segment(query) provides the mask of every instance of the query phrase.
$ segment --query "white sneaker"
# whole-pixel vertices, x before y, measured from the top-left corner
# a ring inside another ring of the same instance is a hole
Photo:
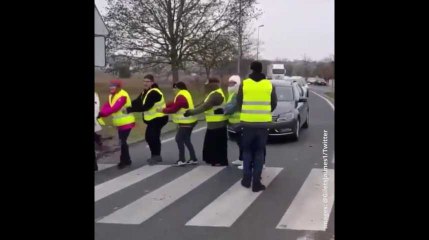
[[[243,170],[243,165],[240,165],[239,167],[238,165],[238,169]],[[264,170],[266,167],[264,163],[263,168]]]
[[[233,165],[242,165],[243,163],[244,162],[238,159],[232,162]]]

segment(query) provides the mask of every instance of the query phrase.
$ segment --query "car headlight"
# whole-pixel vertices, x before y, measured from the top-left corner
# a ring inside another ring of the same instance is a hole
[[[294,114],[292,113],[287,113],[285,114],[280,114],[278,119],[277,120],[278,122],[285,121],[289,121],[293,119],[294,119]]]

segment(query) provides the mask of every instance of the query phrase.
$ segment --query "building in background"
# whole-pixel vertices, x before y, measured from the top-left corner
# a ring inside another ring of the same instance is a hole
[[[94,6],[94,28],[95,32],[94,51],[94,63],[95,67],[105,67],[106,63],[106,38],[108,34],[108,30],[103,20],[99,11],[95,5]]]

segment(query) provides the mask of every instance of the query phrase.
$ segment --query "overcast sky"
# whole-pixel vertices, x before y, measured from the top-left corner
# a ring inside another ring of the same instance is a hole
[[[273,60],[286,58],[291,60],[296,59],[302,59],[304,55],[314,60],[320,60],[334,54],[334,0],[259,0],[258,8],[262,10],[263,14],[258,20],[252,23],[254,28],[262,24],[265,26],[260,28],[260,43],[259,59],[268,59]],[[102,15],[105,13],[106,0],[94,0]],[[254,38],[257,39],[257,29],[254,34]]]

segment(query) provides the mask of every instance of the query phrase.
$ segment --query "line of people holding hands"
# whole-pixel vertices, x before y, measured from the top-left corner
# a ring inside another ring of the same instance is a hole
[[[228,79],[228,99],[221,88],[219,79],[213,77],[208,79],[205,86],[207,96],[201,104],[195,105],[192,95],[184,82],[178,82],[173,85],[176,94],[173,101],[167,103],[162,92],[151,74],[144,76],[143,83],[144,90],[136,99],[132,100],[124,89],[121,80],[111,80],[109,87],[110,93],[108,102],[102,106],[96,118],[100,121],[103,118],[111,116],[113,124],[117,129],[121,147],[120,161],[118,165],[119,170],[132,164],[127,141],[128,137],[136,121],[134,113],[142,112],[144,124],[147,124],[145,139],[150,148],[151,156],[147,161],[149,165],[157,164],[163,161],[161,154],[161,129],[169,122],[169,114],[173,122],[177,124],[178,128],[175,139],[179,150],[179,159],[174,163],[179,166],[199,164],[191,139],[192,132],[198,121],[197,115],[204,114],[207,125],[203,147],[203,161],[213,166],[225,166],[229,164],[227,153],[227,144],[228,140],[227,131],[228,124],[238,133],[237,142],[240,154],[238,159],[232,162],[233,165],[238,165],[243,171],[242,185],[248,189],[251,185],[254,192],[264,190],[265,186],[261,182],[261,175],[265,159],[266,151],[265,147],[268,135],[267,127],[271,121],[271,113],[277,105],[277,99],[274,87],[262,72],[262,63],[255,61],[250,66],[252,73],[242,83],[239,76],[235,75]],[[185,159],[185,145],[189,152],[189,159]]]

